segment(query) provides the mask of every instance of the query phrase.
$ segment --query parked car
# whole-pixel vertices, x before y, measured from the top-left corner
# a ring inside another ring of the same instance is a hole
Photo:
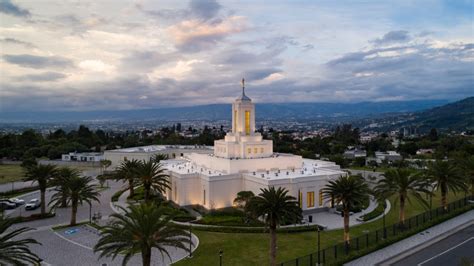
[[[17,205],[17,206],[25,204],[25,201],[23,199],[15,198],[10,198],[12,199],[8,199],[13,202]]]
[[[25,205],[25,209],[28,210],[32,210],[37,209],[40,205],[40,201],[37,199],[33,199],[31,200]]]
[[[3,209],[12,209],[16,208],[16,204],[7,199],[0,199],[0,208]]]

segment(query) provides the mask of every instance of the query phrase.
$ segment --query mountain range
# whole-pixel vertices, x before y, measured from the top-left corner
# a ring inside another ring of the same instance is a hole
[[[199,106],[130,110],[75,111],[55,111],[43,112],[39,111],[31,112],[0,112],[0,122],[7,123],[23,122],[32,123],[99,121],[111,121],[115,122],[126,121],[151,121],[156,120],[160,121],[201,120],[208,120],[212,121],[219,120],[231,120],[231,104],[214,104]],[[414,100],[409,101],[369,102],[347,103],[256,103],[256,110],[257,119],[264,120],[309,120],[332,121],[343,121],[387,113],[400,113],[421,111],[446,104],[448,100]]]

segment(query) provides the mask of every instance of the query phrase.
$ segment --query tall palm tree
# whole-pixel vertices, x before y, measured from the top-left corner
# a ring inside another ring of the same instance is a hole
[[[434,189],[437,190],[439,189],[441,193],[441,204],[445,211],[447,209],[447,192],[452,191],[455,193],[461,191],[467,191],[467,185],[464,177],[460,172],[458,168],[452,163],[449,161],[438,160],[433,163],[429,165],[427,172],[428,177],[434,184]]]
[[[269,188],[263,188],[258,196],[253,197],[248,204],[248,209],[257,217],[263,217],[267,226],[269,227],[270,239],[270,265],[276,265],[276,254],[277,240],[276,229],[284,220],[289,221],[301,220],[302,216],[302,211],[295,197],[288,195],[288,190],[279,186],[276,190],[273,186]]]
[[[30,250],[29,245],[34,244],[41,244],[35,240],[30,238],[18,239],[18,236],[23,233],[30,231],[35,229],[24,227],[6,232],[7,229],[13,224],[14,220],[12,219],[6,219],[0,218],[0,265],[25,265],[30,264],[39,265],[41,259],[34,253]]]
[[[474,156],[471,156],[465,159],[460,162],[460,168],[463,172],[467,180],[470,184],[471,194],[472,197],[474,197]]]
[[[76,225],[76,220],[78,205],[81,204],[81,205],[85,202],[91,205],[93,201],[99,202],[99,194],[96,190],[96,186],[93,184],[91,184],[92,178],[90,177],[84,177],[77,175],[75,175],[66,180],[64,187],[57,187],[55,190],[55,194],[52,196],[50,204],[52,204],[54,208],[61,202],[64,197],[67,197],[67,202],[71,204],[71,217],[70,224],[71,226]]]
[[[137,183],[137,169],[140,164],[140,161],[133,159],[134,160],[129,160],[122,162],[120,166],[119,166],[115,175],[115,179],[121,180],[124,182],[128,182],[129,196],[132,197],[134,196],[134,188]]]
[[[155,163],[153,160],[141,161],[136,169],[136,173],[144,189],[144,198],[147,203],[150,199],[151,192],[157,192],[162,194],[167,190],[165,189],[170,189],[170,185],[169,176],[166,172],[166,170],[161,163]]]
[[[26,177],[27,175],[27,181],[33,181],[37,182],[40,190],[41,204],[41,213],[43,216],[46,212],[45,194],[49,181],[57,175],[57,169],[55,165],[49,164],[44,165],[40,164],[38,165],[33,165],[27,168]]]
[[[80,170],[74,168],[68,167],[62,167],[57,170],[57,173],[50,183],[53,184],[51,185],[60,187],[60,190],[65,190],[66,188],[65,187],[69,179],[73,177],[80,176],[81,172]],[[67,207],[67,197],[64,195],[61,200],[61,204],[60,207],[63,208]]]
[[[160,253],[164,261],[165,255],[171,260],[170,255],[166,249],[168,247],[172,247],[188,251],[191,243],[189,237],[189,232],[179,228],[170,222],[174,216],[164,214],[163,210],[153,204],[144,203],[139,205],[130,205],[129,209],[122,208],[125,214],[111,214],[112,222],[103,228],[100,239],[94,248],[94,252],[101,252],[99,257],[112,257],[113,260],[119,255],[124,255],[122,265],[126,265],[134,254],[141,253],[143,266],[149,266],[151,263],[151,254],[152,248],[156,248]]]
[[[420,193],[431,194],[429,187],[430,183],[426,179],[422,179],[419,173],[413,173],[407,169],[403,168],[399,168],[397,169],[392,169],[385,172],[383,179],[379,180],[374,189],[377,197],[381,199],[385,199],[394,195],[400,204],[399,217],[399,224],[404,226],[405,220],[405,206],[406,202],[411,203],[411,198],[414,198],[428,208],[428,204]]]
[[[329,181],[329,182],[322,190],[324,199],[333,200],[337,204],[341,204],[342,206],[344,226],[344,234],[343,239],[347,246],[350,242],[349,227],[349,213],[352,208],[356,206],[360,206],[364,200],[366,200],[370,192],[370,190],[367,184],[363,178],[359,176],[340,176],[338,179]]]

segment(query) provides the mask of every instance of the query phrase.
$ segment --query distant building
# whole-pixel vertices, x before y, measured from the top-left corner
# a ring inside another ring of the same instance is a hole
[[[365,158],[367,156],[367,152],[364,150],[360,150],[356,148],[357,149],[354,149],[346,150],[343,155],[344,157],[345,158],[347,159],[362,158],[360,157]]]
[[[400,154],[395,151],[388,151],[386,152],[375,152],[375,157],[368,157],[366,160],[366,164],[370,164],[370,162],[377,162],[375,163],[380,164],[385,161],[386,161],[390,163],[397,161],[404,159],[403,158]]]
[[[434,153],[434,149],[419,149],[416,153],[417,155],[421,155],[432,154]]]
[[[71,161],[90,162],[98,162],[103,159],[104,159],[103,153],[84,153],[70,152],[70,153],[62,155],[62,161]]]

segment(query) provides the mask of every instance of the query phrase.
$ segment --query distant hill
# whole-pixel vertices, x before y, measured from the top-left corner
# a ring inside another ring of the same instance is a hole
[[[87,111],[83,112],[77,111],[37,112],[0,112],[0,122],[6,123],[17,122],[32,122],[36,123],[55,122],[107,121],[152,121],[156,120],[167,121],[192,120],[231,120],[231,104],[214,104],[208,105],[185,107],[165,108],[134,110],[119,110]],[[257,119],[264,120],[319,120],[323,121],[329,119],[333,121],[351,119],[386,113],[412,112],[424,110],[448,103],[448,100],[416,100],[410,101],[370,102],[346,103],[257,103]]]
[[[418,127],[421,131],[426,131],[432,128],[436,128],[442,130],[455,130],[460,131],[469,129],[470,130],[474,130],[474,97],[470,97],[462,100],[437,107],[413,114],[413,119],[404,123],[404,125]]]

